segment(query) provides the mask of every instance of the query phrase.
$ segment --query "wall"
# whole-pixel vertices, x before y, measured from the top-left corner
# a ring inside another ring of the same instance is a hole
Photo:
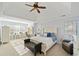
[[[71,6],[72,12],[71,10],[72,14],[71,14],[74,20],[76,20],[76,40],[74,42],[74,55],[79,55],[78,52],[79,54],[79,49],[78,51],[79,47],[79,2],[73,2]]]
[[[0,2],[0,16],[2,14],[3,4],[4,3]]]
[[[1,39],[1,21],[0,23],[0,41]]]
[[[11,17],[9,16],[2,16],[4,17],[0,17],[0,28],[1,30],[3,26],[7,26],[10,27],[10,37],[11,39],[15,37],[12,36],[16,33],[19,35],[18,33],[23,32],[21,33],[26,33],[24,32],[28,31],[28,27],[33,26],[33,24],[34,22],[24,19]],[[19,36],[22,37],[22,36],[23,35]],[[1,32],[0,34],[2,35]],[[4,33],[4,32],[3,31],[3,33]]]

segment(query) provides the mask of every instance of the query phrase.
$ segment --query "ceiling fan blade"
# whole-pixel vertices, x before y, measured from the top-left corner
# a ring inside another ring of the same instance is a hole
[[[37,9],[37,12],[40,13],[39,9]]]
[[[31,12],[36,9],[34,8],[30,10]]]
[[[33,7],[32,5],[26,4],[24,4],[28,6]]]
[[[47,8],[44,6],[38,6],[38,8],[45,9]]]

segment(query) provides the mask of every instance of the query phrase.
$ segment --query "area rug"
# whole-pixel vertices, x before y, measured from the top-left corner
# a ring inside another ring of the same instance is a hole
[[[25,49],[24,45],[24,41],[21,39],[18,39],[10,41],[11,44],[16,51],[19,55],[23,55],[30,51],[27,47]]]

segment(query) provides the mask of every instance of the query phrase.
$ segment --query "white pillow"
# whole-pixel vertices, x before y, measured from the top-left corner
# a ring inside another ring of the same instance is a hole
[[[45,36],[43,37],[47,37],[47,33],[42,34]]]
[[[40,36],[40,34],[35,35],[38,36]]]

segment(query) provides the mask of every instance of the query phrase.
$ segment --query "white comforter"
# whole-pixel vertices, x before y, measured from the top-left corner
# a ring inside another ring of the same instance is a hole
[[[47,37],[35,36],[37,37],[33,37],[30,39],[35,40],[41,42],[42,42],[42,52],[46,53],[47,50],[53,46],[56,42],[53,42],[52,38],[48,37]]]

